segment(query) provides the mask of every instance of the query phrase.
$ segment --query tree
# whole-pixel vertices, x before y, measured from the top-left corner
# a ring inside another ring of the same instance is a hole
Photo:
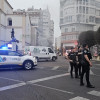
[[[96,44],[95,37],[96,32],[94,31],[86,31],[81,33],[80,32],[79,39],[79,44],[82,45],[85,43],[88,44],[89,48],[90,47]]]
[[[100,27],[99,27],[96,33],[96,37],[95,35],[96,39],[97,44],[100,44]]]

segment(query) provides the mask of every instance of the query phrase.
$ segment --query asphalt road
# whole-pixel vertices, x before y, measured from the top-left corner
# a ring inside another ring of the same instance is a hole
[[[38,66],[33,70],[25,71],[27,70],[17,69],[8,69],[0,70],[0,100],[100,100],[100,62],[95,61],[91,61],[93,62],[93,66],[91,69],[91,71],[90,80],[93,85],[95,85],[95,88],[91,89],[84,86],[81,87],[79,84],[79,79],[72,79],[70,78],[69,69],[69,64],[66,59],[63,58],[65,57],[58,57],[58,59],[56,62],[48,61],[42,61],[38,62]],[[84,83],[86,83],[85,80],[84,78]]]

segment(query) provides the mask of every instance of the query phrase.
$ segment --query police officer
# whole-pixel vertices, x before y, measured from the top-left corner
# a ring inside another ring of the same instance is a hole
[[[89,88],[94,88],[93,84],[92,86],[89,80],[89,79],[90,66],[92,66],[92,64],[90,60],[91,58],[91,54],[89,50],[88,51],[88,46],[89,45],[85,44],[84,43],[83,48],[82,61],[81,60],[82,66],[82,72],[80,80],[80,86],[83,86],[84,85],[83,80],[84,74],[86,74],[86,80],[88,89]]]
[[[76,55],[75,48],[74,49],[72,46],[71,51],[68,55],[68,59],[70,63],[71,70],[70,71],[71,78],[73,78],[73,66],[75,70],[75,78],[78,78],[77,67]]]
[[[81,76],[81,72],[82,66],[81,62],[82,58],[82,47],[80,46],[78,46],[78,54],[77,52],[78,60],[78,75]]]

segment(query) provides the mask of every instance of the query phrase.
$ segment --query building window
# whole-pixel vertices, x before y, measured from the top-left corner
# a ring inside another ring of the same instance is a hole
[[[12,26],[12,19],[10,18],[8,18],[8,26]]]
[[[75,28],[72,28],[72,32],[75,32]]]
[[[82,6],[80,6],[79,9],[79,13],[82,13]]]
[[[90,16],[89,18],[89,22],[95,22],[95,17],[94,16]]]
[[[88,7],[86,7],[86,14],[88,14]]]
[[[68,28],[65,28],[65,32],[68,32]]]

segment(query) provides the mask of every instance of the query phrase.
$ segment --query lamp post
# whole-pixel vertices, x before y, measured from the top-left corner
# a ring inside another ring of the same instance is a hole
[[[14,33],[15,33],[13,28],[12,27],[11,35],[12,41],[11,39],[12,47],[12,51],[16,51],[18,48],[17,43],[19,43],[18,39],[17,41],[14,35]]]

